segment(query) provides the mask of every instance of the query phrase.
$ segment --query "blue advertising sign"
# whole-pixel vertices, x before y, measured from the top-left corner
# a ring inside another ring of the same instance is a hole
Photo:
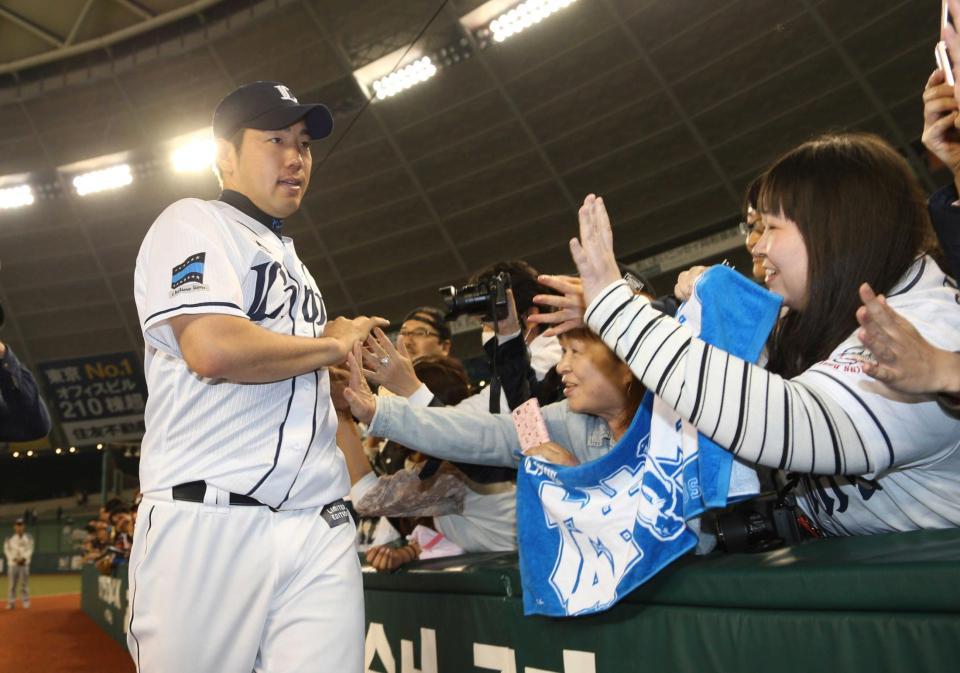
[[[93,356],[38,364],[38,369],[47,391],[47,402],[59,422],[68,442],[74,445],[81,445],[123,440],[139,441],[143,437],[146,387],[138,356],[131,352]]]

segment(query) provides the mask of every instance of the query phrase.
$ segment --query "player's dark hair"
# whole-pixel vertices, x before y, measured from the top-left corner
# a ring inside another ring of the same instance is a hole
[[[759,212],[779,215],[795,222],[806,246],[808,260],[806,297],[803,310],[789,310],[770,337],[768,370],[792,378],[827,356],[857,328],[856,311],[860,305],[858,287],[865,281],[877,292],[888,293],[919,255],[937,248],[927,210],[924,192],[906,161],[887,143],[875,135],[858,133],[820,136],[784,154],[763,175],[758,198]]]

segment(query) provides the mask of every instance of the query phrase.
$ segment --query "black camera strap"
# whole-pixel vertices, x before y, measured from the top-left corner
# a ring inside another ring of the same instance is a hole
[[[501,388],[502,388],[498,370],[499,348],[499,323],[497,315],[495,298],[491,294],[490,301],[490,313],[492,318],[494,335],[493,356],[491,367],[491,379],[489,387],[489,413],[500,414]]]

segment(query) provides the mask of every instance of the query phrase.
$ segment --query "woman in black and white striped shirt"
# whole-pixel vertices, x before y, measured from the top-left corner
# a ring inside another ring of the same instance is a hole
[[[687,328],[655,310],[645,298],[634,295],[619,275],[613,252],[611,226],[602,199],[589,195],[580,211],[580,239],[571,240],[571,251],[582,278],[586,323],[627,363],[642,382],[700,430],[746,462],[807,474],[798,493],[801,506],[827,533],[843,535],[960,526],[960,421],[947,415],[930,396],[900,394],[863,373],[861,362],[870,355],[857,338],[858,291],[864,282],[886,294],[888,302],[938,348],[960,351],[960,295],[927,252],[935,248],[922,190],[905,161],[888,144],[874,136],[855,134],[822,137],[799,146],[776,161],[763,176],[759,204],[766,229],[754,253],[763,256],[767,288],[783,297],[787,311],[769,340],[767,369],[742,361],[693,337]]]

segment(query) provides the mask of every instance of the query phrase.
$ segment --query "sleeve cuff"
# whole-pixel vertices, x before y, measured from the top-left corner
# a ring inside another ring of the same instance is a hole
[[[368,434],[377,437],[388,438],[388,434],[390,429],[390,412],[389,407],[391,404],[400,400],[406,400],[406,398],[401,398],[394,396],[386,396],[384,397],[377,397],[376,411],[368,427]]]
[[[592,331],[602,336],[603,329],[610,321],[627,303],[631,302],[634,298],[643,295],[634,295],[626,281],[619,279],[603,289],[587,308],[585,314],[585,321]]]
[[[427,386],[426,384],[422,384],[414,393],[407,397],[409,404],[414,407],[428,407],[433,399],[434,395]]]
[[[952,182],[935,191],[929,198],[929,202],[932,207],[939,207],[943,208],[950,207],[957,207],[958,198],[959,199],[956,187]]]
[[[521,335],[521,330],[517,330],[509,334],[501,334],[497,335],[498,344],[502,345],[508,341],[518,337]]]
[[[376,474],[372,472],[368,472],[351,487],[350,494],[351,499],[355,507],[371,489],[376,486],[378,482],[378,478]]]
[[[178,315],[191,314],[218,314],[233,315],[249,319],[249,317],[241,307],[231,302],[212,301],[208,302],[187,303],[161,310],[152,314],[144,321],[143,328],[144,332],[160,323]]]

